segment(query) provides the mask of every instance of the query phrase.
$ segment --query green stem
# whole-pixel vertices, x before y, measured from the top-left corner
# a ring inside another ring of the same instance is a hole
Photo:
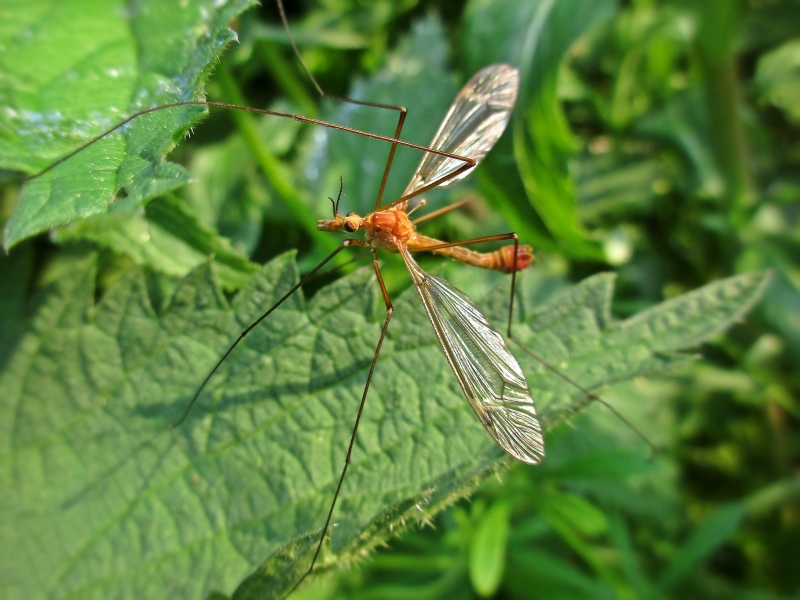
[[[734,38],[740,22],[741,5],[737,0],[704,0],[700,5],[701,23],[698,35],[700,60],[703,71],[703,83],[711,129],[713,151],[721,173],[725,177],[729,217],[732,225],[737,229],[745,224],[748,217],[748,210],[754,202],[754,193],[747,163],[746,148],[739,110],[740,93],[734,49]]]

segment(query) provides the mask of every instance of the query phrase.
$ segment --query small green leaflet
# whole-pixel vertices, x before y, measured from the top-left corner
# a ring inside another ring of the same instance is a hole
[[[30,320],[3,345],[15,349],[2,357],[0,504],[0,574],[4,598],[199,598],[214,590],[240,598],[277,598],[291,586],[307,561],[339,475],[356,408],[382,321],[382,301],[370,269],[362,269],[322,290],[308,303],[297,293],[238,348],[212,382],[183,427],[170,429],[206,372],[241,330],[298,280],[291,252],[264,266],[229,304],[208,265],[192,271],[179,285],[165,308],[152,308],[144,275],[134,269],[94,303],[95,257],[83,255],[60,259],[32,306]],[[441,352],[413,288],[395,298],[395,312],[366,407],[351,465],[334,519],[333,541],[323,551],[320,572],[333,568],[385,539],[402,522],[430,516],[508,462],[473,416]],[[533,290],[521,290],[517,335],[584,385],[594,386],[654,371],[687,360],[673,351],[704,340],[743,314],[760,295],[766,276],[756,273],[723,280],[617,323],[608,314],[614,278],[601,274],[562,291],[543,304],[532,305]],[[522,353],[517,352],[546,426],[551,430],[582,402],[579,394]],[[493,322],[502,324],[508,292],[506,281],[479,303]],[[4,259],[3,273],[22,281],[25,269],[6,266],[23,254]],[[23,283],[6,279],[4,287]]]
[[[0,166],[33,174],[136,111],[171,102],[199,99],[212,62],[235,36],[227,24],[251,4],[251,0],[189,0],[185,2],[153,0],[131,3],[102,0],[76,0],[68,2],[17,2],[4,10],[0,36],[0,107]],[[24,186],[16,212],[6,225],[4,239],[6,250],[27,237],[76,220],[117,212],[128,213],[153,198],[185,184],[190,178],[184,168],[165,160],[165,156],[205,111],[199,107],[182,107],[143,116]]]

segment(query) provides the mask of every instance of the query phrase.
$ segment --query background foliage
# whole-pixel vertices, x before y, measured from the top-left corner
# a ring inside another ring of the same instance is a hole
[[[800,191],[800,5],[797,1],[505,0],[371,2],[329,1],[287,7],[304,56],[326,92],[406,105],[411,109],[404,139],[427,143],[460,84],[484,64],[502,60],[520,66],[524,83],[511,129],[470,182],[430,200],[475,199],[468,209],[431,224],[428,234],[457,239],[513,229],[538,250],[539,266],[527,283],[542,298],[567,281],[614,268],[618,276],[613,312],[622,318],[725,276],[771,268],[774,276],[758,309],[745,321],[702,347],[703,359],[666,378],[612,386],[603,395],[665,451],[648,463],[646,447],[618,421],[595,405],[548,436],[548,460],[537,469],[514,465],[466,501],[435,517],[432,528],[414,529],[348,573],[329,577],[297,595],[311,598],[608,597],[791,597],[800,591],[796,559],[798,516],[800,297],[798,199]],[[5,21],[2,59],[2,213],[8,246],[58,224],[59,229],[13,247],[3,263],[2,365],[18,361],[24,317],[37,311],[39,329],[75,326],[92,293],[105,298],[101,310],[114,315],[114,299],[103,296],[116,283],[135,288],[131,267],[143,268],[146,294],[156,304],[172,296],[181,277],[214,255],[211,269],[229,293],[243,287],[259,264],[297,247],[301,271],[315,265],[338,241],[315,231],[315,218],[327,216],[327,199],[344,179],[343,208],[363,213],[370,208],[384,154],[379,145],[343,134],[301,127],[298,123],[214,111],[164,165],[160,154],[173,146],[198,113],[169,114],[167,134],[158,120],[133,126],[108,145],[141,149],[142,161],[98,168],[99,153],[64,165],[82,186],[87,170],[110,174],[93,180],[105,201],[80,203],[70,186],[31,187],[35,211],[18,210],[20,172],[31,174],[139,106],[142,88],[160,103],[185,98],[169,81],[203,81],[208,63],[229,37],[224,27],[246,4],[232,2],[228,12],[201,14],[199,22],[179,21],[184,13],[140,13],[130,44],[102,44],[106,29],[86,30],[87,48],[57,43],[67,15],[32,11],[26,23]],[[206,87],[210,99],[295,112],[389,135],[395,117],[317,99],[294,58],[269,2],[234,21],[239,39],[215,66]],[[68,77],[69,52],[90,52],[93,59],[81,65],[94,85],[36,100],[45,120],[37,124],[10,110],[17,101]],[[58,297],[77,298],[75,310],[55,311],[37,292],[86,266],[86,249],[100,252],[96,293],[88,275]],[[496,278],[447,263],[443,274],[474,297],[484,297]],[[40,70],[14,57],[25,27],[54,45],[41,44]],[[420,157],[400,151],[388,195],[397,195]],[[386,278],[394,294],[409,285],[401,265],[387,257]],[[228,322],[213,311],[196,327],[207,337]],[[202,31],[209,46],[183,48],[179,32]],[[110,68],[127,59],[150,68],[108,76]],[[99,118],[89,102],[99,100],[117,110]],[[186,353],[186,385],[197,379]],[[61,584],[82,585],[77,570]],[[143,327],[152,316],[145,310],[134,323]],[[120,187],[127,191],[119,202],[109,200]]]

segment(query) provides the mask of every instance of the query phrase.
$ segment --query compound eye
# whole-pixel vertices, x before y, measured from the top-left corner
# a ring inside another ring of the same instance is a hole
[[[356,229],[351,223],[346,221],[344,224],[343,228],[348,232],[352,233],[356,231]]]

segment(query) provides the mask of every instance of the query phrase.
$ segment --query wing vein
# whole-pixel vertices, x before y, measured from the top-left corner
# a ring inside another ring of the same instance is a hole
[[[415,261],[406,247],[399,248],[445,356],[469,404],[484,427],[501,448],[517,459],[530,463],[539,463],[544,455],[543,437],[530,392],[519,364],[508,349],[501,335],[491,327],[486,318],[468,297],[444,279],[428,274]]]

